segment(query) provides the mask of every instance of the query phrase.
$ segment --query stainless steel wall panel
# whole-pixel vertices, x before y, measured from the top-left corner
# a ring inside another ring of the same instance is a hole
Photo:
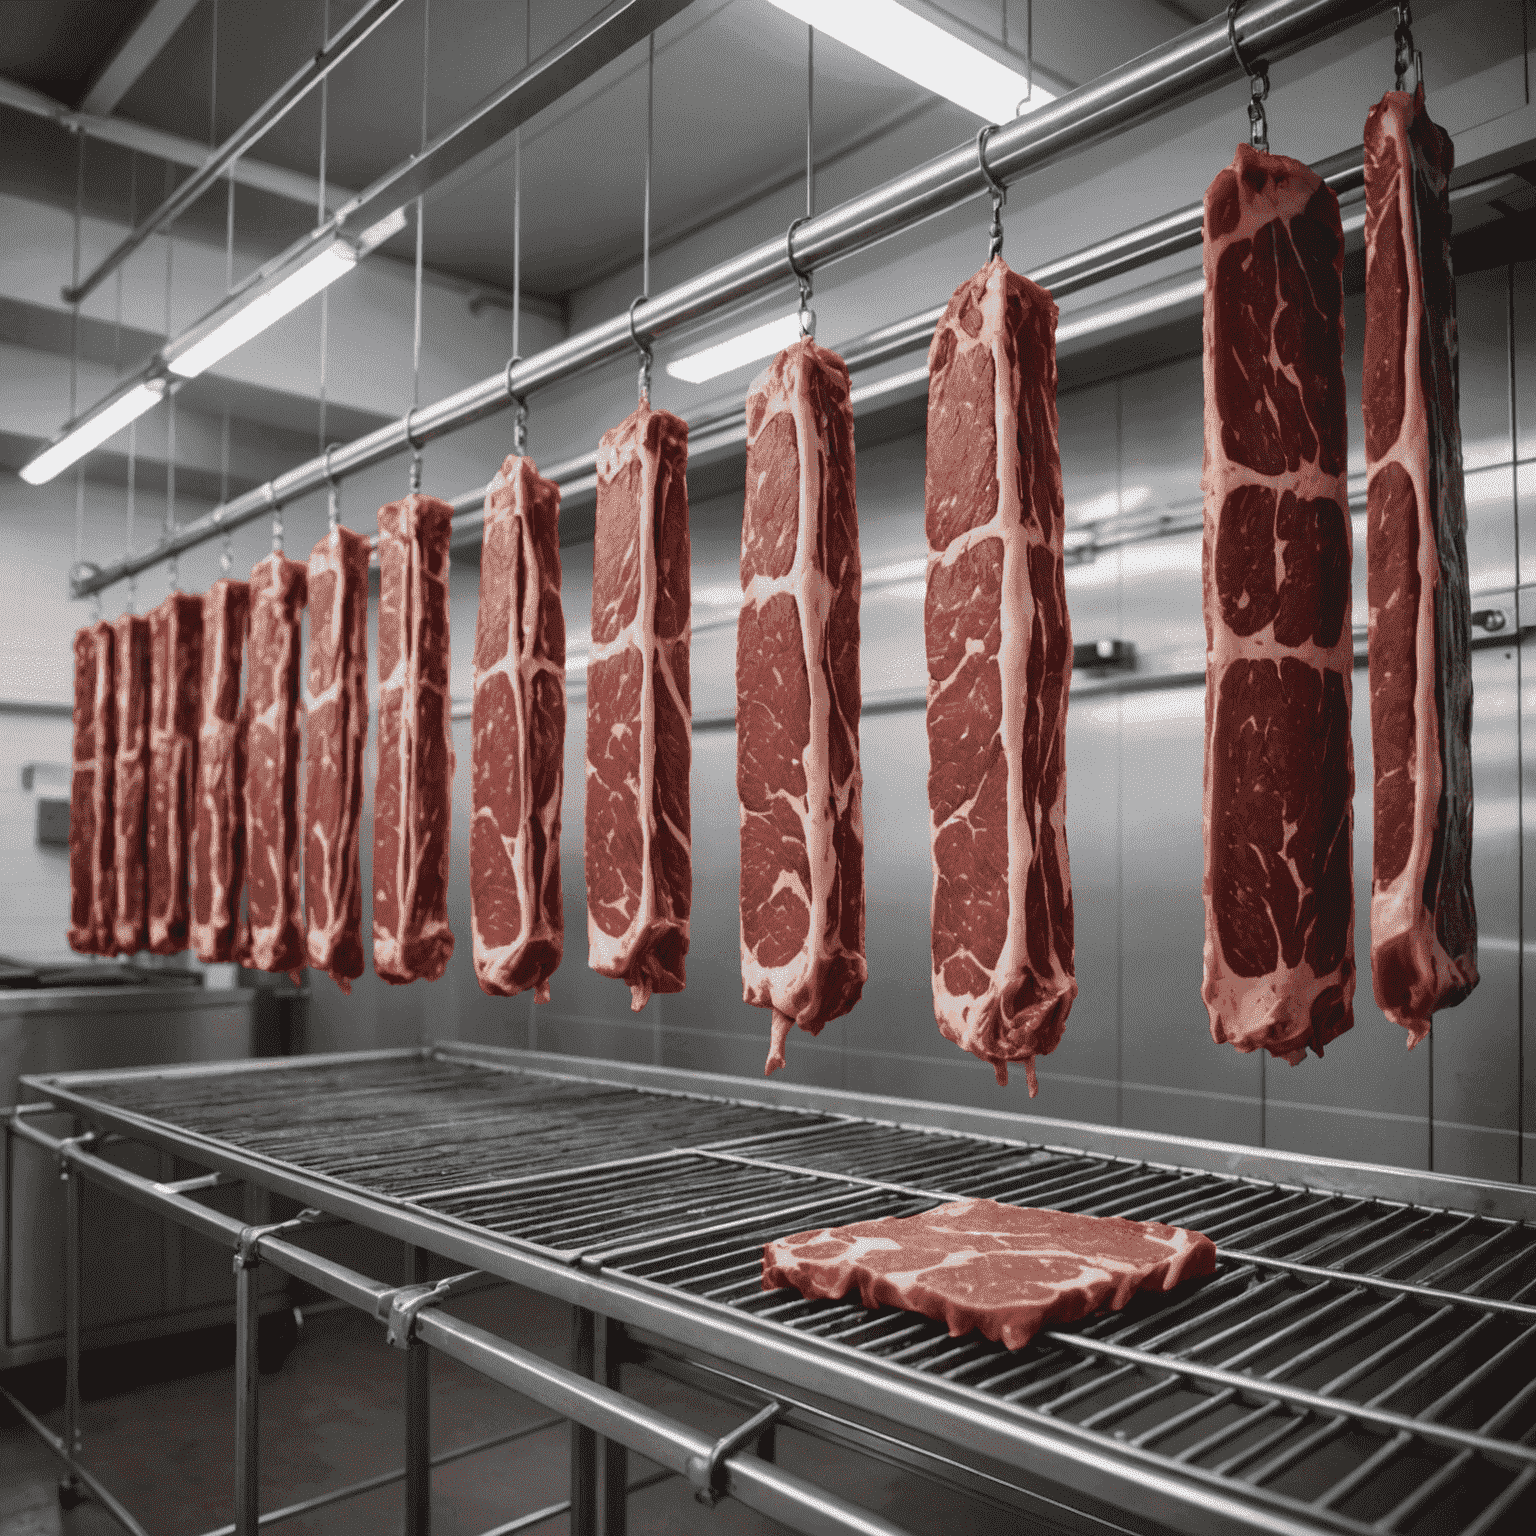
[[[1464,464],[1468,471],[1510,462],[1511,454],[1508,271],[1503,267],[1458,277],[1456,288],[1460,365],[1460,412]]]
[[[1520,1038],[1519,935],[1520,837],[1517,663],[1514,646],[1478,650],[1473,656],[1474,702],[1473,760],[1474,805],[1473,879],[1479,930],[1479,986],[1461,1006],[1437,1014],[1430,1039],[1419,1050],[1432,1046],[1433,1126],[1433,1169],[1479,1178],[1515,1181],[1519,1177],[1519,1071]]]
[[[1523,461],[1536,458],[1536,261],[1525,261],[1501,273],[1505,280],[1513,359],[1514,427],[1518,458]]]
[[[1123,991],[1123,1123],[1145,1129],[1257,1145],[1262,1133],[1260,1097],[1262,1067],[1256,1057],[1213,1044],[1200,994],[1203,936],[1201,810],[1204,693],[1200,687],[1185,687],[1124,697]]]

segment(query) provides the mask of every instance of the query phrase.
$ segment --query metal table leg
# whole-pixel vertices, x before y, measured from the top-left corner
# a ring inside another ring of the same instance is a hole
[[[406,1371],[405,1528],[406,1536],[429,1536],[431,1521],[430,1408],[430,1350],[412,1336],[407,1348]],[[405,1284],[424,1283],[428,1278],[430,1255],[425,1249],[411,1246],[407,1248]]]
[[[79,1378],[81,1339],[81,1276],[82,1204],[81,1177],[66,1163],[60,1163],[66,1197],[65,1248],[65,1422],[64,1443],[70,1457],[78,1457],[82,1449]],[[71,1466],[59,1483],[59,1502],[66,1509],[76,1506],[84,1496],[82,1485]]]
[[[622,1442],[598,1436],[596,1462],[599,1495],[596,1500],[597,1536],[625,1536],[627,1523],[627,1503],[628,1487],[627,1448]],[[610,1319],[599,1316],[595,1318],[594,1339],[595,1346],[592,1379],[616,1391],[621,1391],[623,1335],[622,1326]]]
[[[259,1521],[259,1360],[260,1286],[259,1261],[252,1256],[243,1260],[238,1254],[236,1260],[235,1508],[234,1521],[236,1536],[257,1536]]]
[[[574,1420],[570,1424],[570,1536],[597,1536],[597,1438],[594,1431]],[[588,1379],[592,1378],[595,1361],[596,1314],[586,1309],[575,1307],[572,1316],[571,1370]]]

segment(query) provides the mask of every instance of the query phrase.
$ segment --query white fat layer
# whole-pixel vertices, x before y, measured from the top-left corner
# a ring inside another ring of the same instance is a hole
[[[531,828],[535,819],[544,825],[547,850],[559,843],[551,834],[560,809],[558,797],[549,805],[533,804],[533,767],[528,753],[534,681],[540,672],[550,674],[564,691],[564,669],[540,653],[540,602],[549,584],[549,573],[540,567],[533,533],[530,479],[538,473],[532,459],[520,458],[509,477],[503,468],[492,480],[485,499],[486,534],[498,522],[510,523],[518,541],[518,558],[526,574],[521,612],[508,605],[508,630],[502,652],[495,664],[474,674],[475,697],[495,676],[505,676],[512,690],[519,729],[507,744],[516,747],[516,761],[509,770],[517,776],[523,817],[514,829],[496,826],[489,810],[476,806],[472,819],[492,823],[509,859],[520,913],[520,929],[508,943],[492,947],[481,935],[475,901],[471,906],[472,945],[476,972],[482,982],[501,995],[511,991],[511,979],[531,942],[563,939],[547,920],[534,879]],[[492,504],[509,483],[513,493],[510,505]],[[547,980],[536,987],[536,1001],[548,1001]],[[488,574],[482,562],[482,584]]]
[[[1299,215],[1315,190],[1316,179],[1280,193],[1285,205],[1273,198],[1256,199],[1239,175],[1240,213],[1236,227],[1204,248],[1205,291],[1203,329],[1205,393],[1204,412],[1204,541],[1203,584],[1210,639],[1207,654],[1207,721],[1202,800],[1205,914],[1203,999],[1208,1009],[1213,1037],[1245,1051],[1265,1047],[1295,1063],[1302,1059],[1311,1036],[1310,1012],[1317,995],[1341,982],[1344,969],[1353,974],[1353,930],[1351,924],[1340,969],[1318,976],[1305,957],[1297,967],[1287,966],[1280,949],[1274,970],[1260,978],[1241,976],[1230,969],[1223,953],[1211,895],[1212,798],[1211,743],[1217,729],[1228,738],[1242,722],[1218,720],[1220,680],[1233,661],[1292,658],[1341,678],[1347,708],[1352,696],[1353,642],[1348,605],[1335,646],[1322,648],[1310,640],[1294,648],[1276,643],[1272,624],[1250,637],[1238,637],[1222,621],[1211,568],[1221,508],[1227,494],[1239,484],[1255,484],[1304,499],[1327,499],[1347,508],[1345,473],[1327,473],[1314,461],[1269,478],[1228,459],[1222,446],[1222,423],[1213,394],[1215,278],[1220,255],[1232,242],[1250,239],[1273,218]],[[1311,383],[1289,365],[1282,366],[1274,348],[1272,326],[1269,361],[1304,395]],[[1353,540],[1348,515],[1343,520],[1347,547]],[[1277,576],[1283,577],[1282,550],[1276,550]],[[1293,862],[1290,868],[1300,890],[1304,887]]]
[[[690,717],[672,670],[671,650],[690,639],[691,624],[686,622],[679,636],[667,638],[668,656],[658,658],[655,619],[658,579],[655,555],[655,530],[657,487],[662,456],[660,443],[652,454],[645,451],[645,427],[652,411],[643,403],[631,418],[633,429],[599,457],[599,478],[611,481],[636,457],[641,469],[639,504],[635,507],[639,588],[634,617],[611,641],[591,645],[589,677],[597,664],[634,647],[641,657],[639,779],[627,780],[641,831],[640,890],[628,926],[618,935],[607,934],[595,920],[589,895],[588,927],[590,968],[602,975],[625,979],[653,940],[658,923],[653,857],[656,829],[655,788],[655,749],[657,672],[683,718]],[[630,980],[633,1012],[641,1010],[650,998],[649,982]],[[668,827],[686,849],[690,840],[671,822]],[[589,757],[585,774],[589,783],[597,774]],[[688,924],[669,919],[686,937]]]
[[[1413,188],[1417,156],[1408,135],[1409,116],[1400,110],[1388,110],[1378,119],[1381,130],[1396,140],[1398,171],[1394,186],[1409,298],[1400,364],[1403,370],[1404,410],[1398,438],[1380,459],[1367,464],[1370,478],[1392,462],[1400,466],[1411,480],[1418,531],[1419,606],[1415,619],[1416,678],[1413,715],[1415,735],[1413,747],[1414,805],[1412,842],[1407,862],[1394,880],[1382,886],[1373,882],[1371,905],[1372,954],[1405,935],[1410,938],[1419,1011],[1388,1010],[1388,1016],[1408,1030],[1410,1047],[1426,1036],[1434,1000],[1466,977],[1460,958],[1450,956],[1440,943],[1434,916],[1423,903],[1423,886],[1432,851],[1444,771],[1439,742],[1435,600],[1440,581],[1437,540],[1430,505],[1430,458],[1426,401],[1418,366],[1424,318],[1422,256]],[[1378,615],[1373,608],[1369,616],[1373,641]]]
[[[405,934],[426,938],[449,929],[445,919],[422,924],[417,917],[418,880],[425,871],[425,854],[418,840],[416,746],[422,728],[418,709],[422,682],[421,632],[419,618],[425,607],[424,594],[428,582],[446,588],[448,576],[446,555],[441,575],[429,576],[420,557],[421,536],[417,522],[420,501],[417,497],[402,535],[381,531],[381,560],[385,541],[394,541],[402,547],[404,580],[395,622],[401,634],[400,657],[391,675],[380,683],[380,717],[382,721],[386,694],[399,694],[398,734],[393,744],[399,764],[399,837],[394,881],[398,897],[398,932],[381,928],[375,916],[374,941],[376,969],[400,974],[404,964]],[[447,737],[447,761],[450,780],[455,766],[450,726],[446,709],[443,724]],[[446,838],[437,875],[446,885],[448,846]],[[444,590],[444,612],[449,611]]]
[[[298,852],[291,861],[284,858],[283,839],[261,838],[260,843],[273,887],[279,894],[273,920],[266,924],[248,923],[250,965],[259,970],[273,970],[280,944],[288,930],[298,924],[300,915]],[[289,659],[300,642],[299,624],[288,622],[282,591],[282,556],[274,552],[261,563],[272,565],[271,580],[259,585],[253,573],[251,597],[253,622],[257,603],[265,603],[277,611],[278,622],[271,627],[281,642],[270,664],[270,676],[283,680],[290,667]],[[289,749],[288,734],[283,728],[284,702],[280,689],[274,689],[272,704],[249,720],[247,765],[261,752],[279,764],[278,778]],[[256,841],[247,835],[247,864],[254,865],[258,852]],[[247,800],[247,827],[260,824]],[[270,806],[265,808],[269,816],[287,815]],[[264,735],[267,743],[258,745],[259,735]],[[302,700],[295,700],[295,707],[302,711]]]
[[[834,704],[822,661],[835,587],[816,561],[825,510],[823,479],[829,445],[816,429],[807,374],[817,366],[809,346],[798,344],[798,357],[779,359],[766,376],[767,405],[754,436],[760,436],[774,418],[787,411],[794,425],[798,468],[797,538],[790,569],[780,578],[757,573],[745,587],[743,607],[760,607],[778,594],[793,598],[800,625],[801,655],[809,690],[808,740],[801,745],[800,760],[806,788],[802,797],[777,789],[773,796],[790,804],[800,822],[810,879],[809,890],[791,871],[780,869],[773,892],[790,888],[809,911],[807,940],[792,958],[777,967],[762,964],[741,933],[740,944],[744,1000],[774,1009],[769,1070],[783,1064],[783,1043],[792,1026],[818,1027],[823,1000],[820,979],[832,959],[854,954],[827,930],[829,896],[837,880],[836,825],[852,808],[856,835],[863,841],[856,728],[844,720],[836,726],[853,736],[852,771],[840,782],[833,781],[830,744]],[[860,596],[857,560],[852,573],[855,603]]]
[[[1036,828],[1027,803],[1021,763],[1025,708],[1024,689],[1036,606],[1028,569],[1029,545],[1045,541],[1023,524],[1022,473],[1018,447],[1018,374],[1005,346],[1005,269],[999,263],[989,276],[981,303],[982,325],[975,339],[957,325],[951,326],[957,353],[986,346],[993,360],[998,506],[991,521],[958,535],[942,553],[929,552],[928,583],[937,570],[951,565],[988,540],[1001,545],[1000,643],[996,662],[1002,680],[1000,733],[1007,770],[1008,912],[1004,943],[995,963],[989,968],[966,949],[943,955],[944,962],[968,955],[989,977],[988,990],[977,996],[949,992],[941,965],[932,976],[936,1018],[943,1033],[964,1049],[990,1060],[995,1046],[985,1038],[987,1021],[1000,1011],[1005,989],[1034,966],[1027,947],[1025,895],[1029,872],[1042,836],[1057,840],[1062,870],[1066,869],[1064,798],[1047,809],[1046,825]],[[1040,979],[1052,1004],[1066,991],[1075,991],[1075,983],[1053,941],[1051,975]],[[971,640],[954,674],[929,683],[929,709],[982,643]],[[935,849],[944,827],[967,820],[974,805],[974,796],[945,820],[930,822],[931,841]],[[936,879],[929,912],[932,921],[938,886]]]

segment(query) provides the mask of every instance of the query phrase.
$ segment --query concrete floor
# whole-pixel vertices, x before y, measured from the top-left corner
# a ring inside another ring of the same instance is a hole
[[[262,1508],[272,1509],[402,1464],[404,1356],[386,1346],[381,1324],[350,1309],[312,1312],[285,1364],[261,1380]],[[216,1360],[204,1369],[86,1399],[83,1430],[87,1462],[153,1536],[199,1536],[231,1518],[232,1367]],[[471,1536],[568,1496],[567,1429],[562,1426],[436,1470],[433,1483],[434,1536]],[[790,1432],[780,1432],[778,1460],[788,1468],[887,1517],[918,1536],[1019,1531],[1025,1520]],[[120,1530],[106,1513],[90,1502],[64,1513],[55,1499],[59,1464],[6,1407],[0,1404],[0,1536],[100,1536]],[[548,1417],[542,1409],[449,1360],[433,1358],[433,1450],[448,1449]],[[783,1528],[728,1499],[712,1511],[701,1506],[676,1477],[630,1497],[631,1536],[689,1532],[766,1536]],[[570,1314],[558,1304],[511,1287],[458,1301],[454,1311],[555,1361],[567,1359]],[[400,1530],[403,1485],[396,1484],[280,1526],[294,1536],[355,1536]],[[720,1434],[741,1420],[737,1409],[708,1402],[650,1371],[629,1369],[625,1389],[676,1418]],[[631,1481],[657,1469],[632,1455]],[[559,1533],[568,1523],[562,1514],[537,1529]],[[47,1417],[57,1429],[62,1419],[55,1408]]]

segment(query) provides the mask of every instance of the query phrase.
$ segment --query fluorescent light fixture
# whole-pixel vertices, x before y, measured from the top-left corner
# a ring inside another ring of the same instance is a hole
[[[700,383],[777,353],[800,339],[798,312],[771,321],[668,363],[665,369],[670,376],[692,383]]]
[[[359,259],[355,250],[348,243],[338,240],[318,252],[302,266],[274,286],[259,292],[184,351],[166,360],[171,371],[184,378],[194,378],[350,271]]]
[[[164,380],[156,379],[135,386],[80,421],[21,469],[21,478],[33,486],[46,483],[157,404],[164,395],[166,386]]]
[[[773,5],[937,95],[946,98],[988,122],[1005,123],[1016,117],[1027,93],[1031,109],[1053,101],[1057,93],[1043,88],[1036,79],[1032,92],[1025,76],[993,53],[971,43],[927,15],[928,6],[891,0],[770,0]]]

